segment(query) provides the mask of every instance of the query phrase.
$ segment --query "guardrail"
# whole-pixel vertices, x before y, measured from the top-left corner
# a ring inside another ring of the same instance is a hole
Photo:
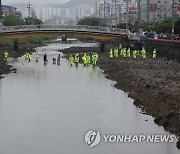
[[[4,26],[0,27],[0,33],[6,33],[19,32],[36,31],[53,31],[63,31],[85,32],[94,32],[101,33],[121,35],[129,35],[130,33],[130,31],[125,29],[114,28],[110,27],[106,27],[90,26],[79,25],[77,26],[71,26],[53,25],[48,25],[42,24],[44,25],[31,25],[13,26]]]
[[[148,41],[151,42],[162,44],[176,45],[180,45],[180,40],[176,40],[166,39],[160,39],[148,38]]]

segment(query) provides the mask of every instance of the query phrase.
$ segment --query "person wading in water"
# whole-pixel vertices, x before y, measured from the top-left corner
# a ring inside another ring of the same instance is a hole
[[[57,65],[60,65],[60,53],[57,58]]]
[[[46,52],[44,55],[44,64],[46,64],[48,62]]]

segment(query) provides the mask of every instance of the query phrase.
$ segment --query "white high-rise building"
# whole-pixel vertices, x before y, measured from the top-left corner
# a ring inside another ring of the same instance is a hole
[[[49,20],[49,22],[51,18],[52,19],[54,20],[58,18],[64,18],[62,19],[68,18],[74,20],[85,17],[88,17],[94,15],[95,10],[94,6],[87,4],[83,4],[79,5],[76,5],[69,8],[65,8],[51,7],[45,5],[41,6],[35,6],[34,9],[36,13],[37,17],[43,21]]]
[[[96,17],[104,18],[112,16],[118,16],[116,17],[122,16],[120,15],[126,12],[126,3],[122,0],[97,0],[96,5]]]
[[[145,21],[150,22],[152,23],[157,22],[166,18],[167,17],[172,17],[172,8],[171,10],[172,4],[172,0],[141,0],[141,20],[147,22]],[[175,0],[175,3],[179,2],[177,1],[179,0]],[[176,14],[176,10],[175,8],[175,12]]]
[[[95,9],[96,17],[101,18],[105,18],[105,0],[97,0],[95,7]]]

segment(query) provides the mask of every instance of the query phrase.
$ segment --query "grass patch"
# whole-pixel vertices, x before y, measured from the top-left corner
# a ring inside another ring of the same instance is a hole
[[[13,39],[0,37],[0,47],[12,47],[13,45]]]
[[[52,35],[43,35],[31,36],[23,38],[19,38],[19,44],[30,44],[28,43],[35,44],[41,44],[46,40],[50,40],[58,38],[58,35],[53,34],[55,35],[50,34]],[[1,37],[0,38],[0,47],[13,47],[14,43],[13,44],[14,39],[7,38]]]

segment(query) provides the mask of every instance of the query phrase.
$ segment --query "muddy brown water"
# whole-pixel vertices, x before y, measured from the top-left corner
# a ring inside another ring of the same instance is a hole
[[[44,47],[36,48],[40,55],[40,59],[38,63],[33,59],[31,63],[25,62],[23,57],[16,59],[9,59],[9,62],[17,69],[17,73],[12,73],[8,75],[0,81],[0,154],[101,154],[108,153],[115,154],[119,153],[128,154],[180,154],[176,147],[175,142],[171,143],[101,143],[96,147],[89,149],[84,142],[84,136],[87,131],[91,129],[99,129],[102,134],[170,134],[164,131],[162,127],[155,125],[152,117],[140,113],[140,110],[133,105],[133,100],[128,98],[127,94],[112,87],[115,83],[105,78],[103,72],[99,68],[87,67],[83,67],[82,65],[70,67],[66,59],[62,59],[60,67],[52,64],[52,58],[60,54],[55,50],[78,46],[94,46],[97,44],[91,43],[87,43],[75,42],[70,44],[56,43]],[[48,64],[44,65],[42,61],[45,51],[48,55]]]

